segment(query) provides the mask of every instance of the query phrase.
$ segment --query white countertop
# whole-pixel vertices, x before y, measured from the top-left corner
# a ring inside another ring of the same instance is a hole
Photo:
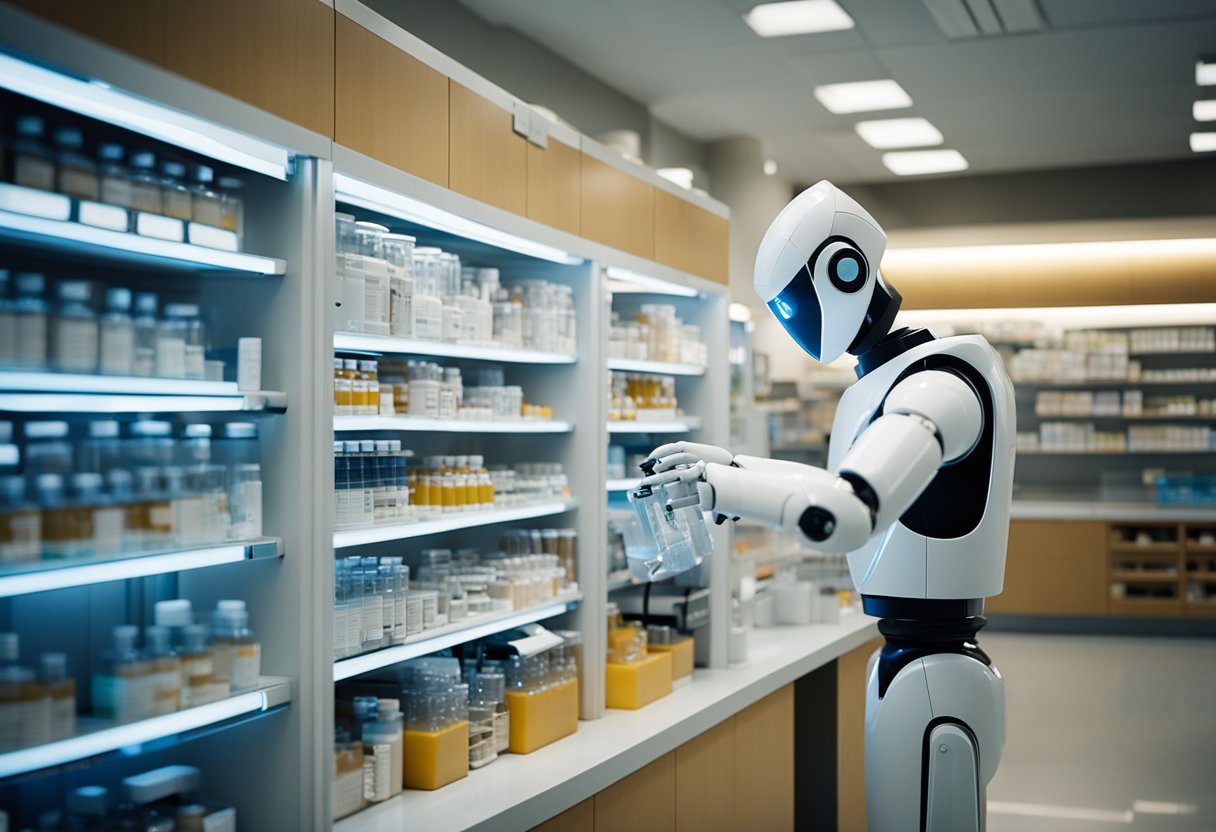
[[[1035,500],[1013,500],[1011,518],[1016,520],[1025,519],[1054,520],[1089,520],[1134,521],[1139,520],[1184,521],[1213,521],[1216,517],[1216,506],[1172,506],[1141,502],[1087,501],[1064,500],[1055,501]]]
[[[877,636],[876,620],[855,611],[846,611],[840,624],[756,629],[749,631],[748,661],[723,670],[698,670],[669,695],[637,711],[609,710],[603,719],[581,722],[577,733],[528,755],[508,754],[466,778],[433,792],[409,790],[399,797],[371,807],[335,824],[336,832],[402,832],[407,829],[446,830],[526,830],[584,800],[785,685],[826,664]]]

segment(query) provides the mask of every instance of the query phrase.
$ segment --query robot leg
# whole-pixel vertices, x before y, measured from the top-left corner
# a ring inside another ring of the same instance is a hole
[[[950,652],[931,652],[904,663],[880,695],[883,659],[872,663],[867,687],[865,766],[868,824],[871,832],[970,832],[985,829],[986,787],[999,764],[1004,738],[1004,682],[996,668],[973,655]]]

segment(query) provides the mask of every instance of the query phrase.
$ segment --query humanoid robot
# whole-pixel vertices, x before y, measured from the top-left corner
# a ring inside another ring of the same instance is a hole
[[[846,555],[866,615],[877,617],[886,644],[870,658],[867,674],[865,752],[868,823],[873,832],[981,830],[985,825],[985,789],[999,765],[1005,734],[1004,680],[977,643],[985,598],[1002,591],[1014,462],[1015,414],[1013,389],[999,356],[981,335],[936,338],[924,329],[890,331],[902,298],[877,269],[885,248],[885,233],[860,204],[823,180],[794,198],[770,225],[756,256],[755,289],[787,332],[813,359],[829,363],[847,351],[856,356],[858,381],[841,397],[832,429],[827,470],[792,462],[735,455],[719,447],[680,442],[653,451],[654,472],[644,484],[696,481],[702,507],[718,520],[745,518],[801,536],[815,549]]]

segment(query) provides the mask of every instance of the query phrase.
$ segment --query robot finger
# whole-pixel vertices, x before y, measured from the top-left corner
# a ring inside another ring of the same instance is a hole
[[[691,453],[685,452],[680,452],[660,457],[654,466],[654,472],[659,473],[670,470],[677,466],[686,465],[693,465],[700,461],[699,457]]]
[[[676,468],[656,473],[641,480],[641,485],[654,487],[679,482],[693,482],[701,480],[704,476],[705,466],[703,462],[697,462],[687,467]]]

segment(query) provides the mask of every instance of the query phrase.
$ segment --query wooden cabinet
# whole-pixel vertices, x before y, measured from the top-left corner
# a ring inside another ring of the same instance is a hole
[[[527,146],[527,214],[529,218],[577,236],[581,229],[581,212],[580,151],[551,137],[545,149],[530,143]]]
[[[865,784],[864,769],[864,731],[867,674],[869,658],[884,642],[879,638],[851,651],[837,659],[837,731],[836,754],[837,794],[837,829],[841,832],[863,832],[866,828]]]
[[[663,264],[725,284],[728,280],[728,222],[705,209],[660,188],[654,188],[655,204],[654,259]]]
[[[735,720],[731,718],[708,730],[676,750],[676,832],[730,832],[735,814],[734,770],[735,766]]]
[[[595,795],[594,800],[595,832],[672,832],[675,828],[675,752],[671,752],[633,773]]]
[[[735,715],[734,801],[735,811],[732,829],[789,830],[794,829],[794,689],[791,683]]]
[[[594,798],[589,798],[574,806],[564,812],[533,828],[533,832],[594,832],[595,824]]]
[[[12,5],[29,11],[52,22],[155,64],[163,65],[165,58],[165,31],[166,9],[170,0],[108,0],[102,3],[95,0],[8,0]]]
[[[449,188],[516,214],[525,215],[527,204],[527,141],[512,130],[513,117],[510,112],[456,82],[451,80],[449,112]]]
[[[997,613],[1073,616],[1104,616],[1107,611],[1107,560],[1106,523],[1087,521],[1014,520],[1010,524],[1004,593],[986,600],[986,611]]]
[[[654,186],[584,152],[581,156],[580,166],[581,182],[580,205],[581,236],[647,259],[654,259],[655,241],[654,230]]]
[[[333,7],[315,0],[211,0],[207,2],[166,2],[165,6],[164,67],[328,137],[334,136],[334,80],[335,16]]]
[[[340,14],[337,18],[335,87],[336,97],[334,136],[337,143],[442,186],[448,185],[448,108],[449,82],[445,76]]]

